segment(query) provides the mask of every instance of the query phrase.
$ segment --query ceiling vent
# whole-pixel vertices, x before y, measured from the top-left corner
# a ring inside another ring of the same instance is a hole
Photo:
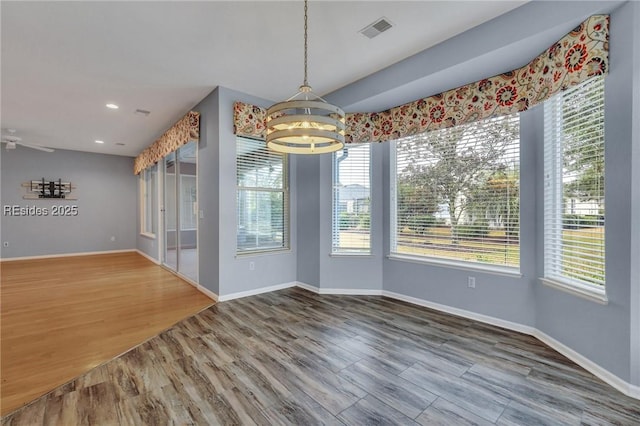
[[[370,39],[371,39],[386,31],[392,27],[392,25],[386,18],[382,17],[366,27],[359,31],[361,33]]]
[[[136,109],[134,113],[137,115],[145,116],[145,117],[149,115],[150,113],[151,112],[146,110],[140,109]]]

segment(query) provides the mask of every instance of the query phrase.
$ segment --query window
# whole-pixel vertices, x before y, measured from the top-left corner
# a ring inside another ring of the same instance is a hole
[[[515,114],[443,129],[401,139],[393,142],[391,165],[391,196],[391,254],[448,261],[495,265],[503,267],[519,267],[519,116]]]
[[[348,147],[333,153],[333,191],[332,236],[332,253],[341,254],[367,254],[371,252],[370,235],[370,144]]]
[[[241,138],[237,138],[237,253],[244,253],[282,249],[289,248],[289,218],[287,160],[286,155],[268,150],[264,141]]]
[[[140,183],[141,205],[141,233],[150,236],[155,236],[157,229],[157,173],[157,164],[152,167],[144,170],[139,174]]]
[[[197,230],[197,181],[196,176],[190,175],[182,175],[181,171],[180,180],[180,192],[181,190],[180,198],[181,202],[180,211],[180,230]]]
[[[168,154],[165,158],[166,163],[165,180],[165,204],[166,226],[168,231],[175,231],[178,224],[181,231],[197,231],[198,221],[197,180],[197,168],[196,143],[190,142],[184,145],[175,152]],[[176,207],[179,211],[179,216],[176,215]],[[177,153],[178,163],[176,164],[176,155]],[[175,220],[178,217],[179,221]]]
[[[556,96],[545,103],[545,141],[544,258],[544,277],[568,285],[604,290],[605,281],[605,220],[604,167],[604,77],[597,77],[589,80]]]

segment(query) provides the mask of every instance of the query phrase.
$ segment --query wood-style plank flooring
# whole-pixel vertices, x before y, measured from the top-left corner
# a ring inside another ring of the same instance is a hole
[[[1,414],[6,414],[154,336],[181,320],[211,305],[213,301],[182,280],[136,253],[100,255],[4,262],[0,263],[1,275]]]
[[[625,396],[532,337],[382,297],[319,295],[293,288],[217,304],[181,322],[116,359],[93,370],[4,418],[1,425],[78,424],[120,425],[199,425],[222,424],[299,425],[322,424],[371,425],[375,424],[432,425],[639,425],[640,401]]]

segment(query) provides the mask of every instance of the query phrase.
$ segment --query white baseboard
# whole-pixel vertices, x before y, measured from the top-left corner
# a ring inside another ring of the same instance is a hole
[[[171,271],[172,272],[181,279],[189,284],[194,287],[197,288],[199,287],[199,284],[182,274]]]
[[[421,306],[462,317],[479,321],[488,324],[519,332],[526,334],[532,335],[536,328],[482,314],[445,305],[397,293],[387,291],[383,291],[381,295]]]
[[[624,380],[572,349],[536,328],[465,310],[389,291],[374,289],[355,289],[321,288],[297,281],[270,286],[257,289],[229,294],[220,296],[195,282],[180,276],[186,281],[208,297],[217,302],[221,302],[279,290],[296,286],[309,291],[319,294],[348,295],[371,295],[384,296],[470,319],[530,335],[557,351],[610,385],[629,397],[640,399],[640,386],[634,385]],[[104,251],[73,253],[7,258],[0,259],[0,262],[82,256],[135,252],[155,263],[161,263],[138,249],[125,249]]]
[[[196,289],[202,293],[216,302],[220,301],[219,300],[219,296],[215,293],[203,286],[198,284],[197,286],[196,284]]]
[[[142,251],[138,249],[136,249],[136,252],[142,256],[146,258],[154,263],[158,265],[162,264],[161,263],[160,261],[156,259]]]
[[[568,358],[608,384],[626,395],[633,398],[640,399],[640,387],[627,382],[565,345],[532,326],[528,326],[494,317],[425,300],[389,291],[371,290],[337,289],[320,288],[297,281],[296,286],[318,294],[355,295],[380,295],[443,312],[522,333],[531,335]]]
[[[336,295],[362,295],[360,296],[371,295],[378,296],[382,295],[382,290],[376,289],[352,289],[330,288],[319,288],[302,282],[296,281],[295,284],[296,286],[309,291],[313,292],[317,294]]]
[[[384,296],[440,311],[494,325],[527,334],[531,334],[535,329],[531,327],[493,317],[488,316],[469,311],[456,308],[396,293],[382,290],[372,289],[342,289],[320,288],[301,282],[296,282],[297,287],[319,294],[348,295],[373,295]]]
[[[296,286],[298,282],[290,282],[256,289],[223,295],[221,295],[217,298],[219,302],[227,301],[239,298],[275,291]]]
[[[640,386],[635,385],[631,384],[627,384],[629,385],[629,392],[627,395],[633,398],[638,399],[640,400]]]
[[[99,251],[88,252],[68,253],[58,254],[44,255],[30,256],[3,258],[0,259],[1,262],[17,261],[24,260],[33,260],[55,258],[68,257],[87,256],[92,255],[113,254],[118,253],[137,252],[137,249],[123,249],[119,250],[115,250]]]
[[[319,288],[309,284],[297,281],[295,282],[296,286],[308,291],[318,294],[320,294],[320,290]]]
[[[382,290],[378,289],[351,289],[329,288],[319,288],[319,294],[336,295],[349,295],[372,296],[382,296]]]
[[[184,275],[164,265],[160,262],[155,262],[159,265],[164,269],[169,272],[181,279],[209,298],[216,302],[220,301],[219,300],[219,296],[215,293]]]
[[[560,353],[624,394],[633,398],[640,399],[640,387],[627,382],[567,346],[544,333],[536,328],[465,310],[388,291],[382,291],[383,296],[392,298],[447,313],[481,322],[530,335],[536,338],[548,346]]]
[[[617,376],[569,347],[543,332],[534,328],[533,333],[529,333],[545,344],[563,355],[593,374],[611,386],[628,396],[633,398],[640,399],[640,387],[627,382]]]

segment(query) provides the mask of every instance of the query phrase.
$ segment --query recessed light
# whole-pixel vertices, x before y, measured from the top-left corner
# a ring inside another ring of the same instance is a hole
[[[107,105],[106,103],[106,107],[112,109],[117,109],[120,107],[117,105],[112,103],[108,103]]]
[[[100,144],[104,144],[104,141],[100,140],[95,140],[95,143]]]

